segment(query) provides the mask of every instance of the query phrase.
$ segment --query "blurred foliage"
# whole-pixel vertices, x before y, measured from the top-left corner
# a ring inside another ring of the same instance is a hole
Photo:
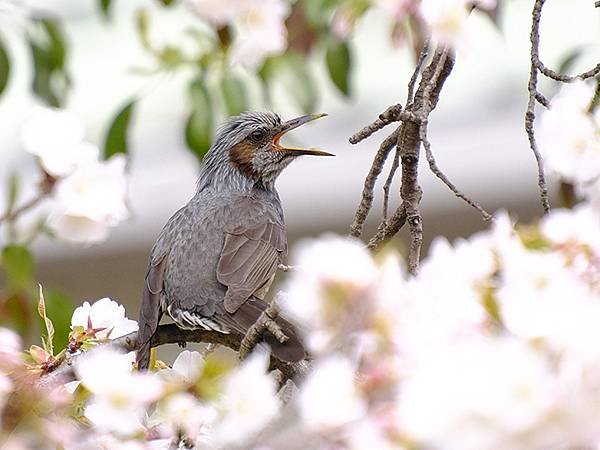
[[[10,64],[8,54],[6,50],[2,39],[0,39],[0,95],[4,91],[8,83],[10,71]]]
[[[127,154],[128,150],[128,133],[129,127],[135,107],[136,99],[129,102],[119,111],[109,127],[104,146],[103,153],[104,158],[107,159],[116,154],[120,153]]]
[[[200,161],[209,149],[212,142],[213,129],[214,127],[211,99],[203,78],[199,77],[192,82],[189,89],[189,93],[191,101],[191,110],[185,126],[185,138],[187,146]]]
[[[17,244],[9,244],[2,249],[0,263],[0,275],[3,281],[0,293],[0,325],[12,328],[25,337],[29,337],[38,330],[46,328],[46,324],[37,320],[34,310],[39,299],[35,275],[35,261],[33,255],[27,247]],[[68,297],[55,290],[49,289],[46,293],[46,299],[44,307],[48,317],[54,322],[54,343],[59,347],[65,347],[70,329],[70,320],[74,304]]]
[[[351,55],[348,43],[329,38],[326,51],[326,62],[329,75],[332,81],[342,94],[349,96],[350,92],[349,78],[351,66]]]
[[[58,21],[46,19],[34,20],[32,29],[28,37],[28,41],[33,59],[34,71],[34,78],[32,84],[33,92],[48,105],[55,107],[59,107],[64,104],[67,93],[71,83],[69,75],[66,68],[67,46],[61,26]]]

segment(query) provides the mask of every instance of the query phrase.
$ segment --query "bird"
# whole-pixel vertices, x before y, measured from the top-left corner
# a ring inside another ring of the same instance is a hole
[[[239,332],[244,335],[269,305],[265,297],[279,267],[287,255],[287,237],[282,204],[275,186],[276,179],[291,162],[302,155],[334,156],[330,153],[314,148],[297,148],[282,146],[281,139],[287,132],[327,115],[323,113],[305,115],[285,122],[275,112],[244,112],[227,120],[218,130],[213,143],[204,158],[193,197],[167,221],[151,250],[142,294],[139,319],[137,362],[140,371],[149,367],[151,340],[165,312],[181,329],[203,329],[223,333]],[[264,342],[269,345],[273,355],[282,361],[295,362],[306,358],[306,352],[294,326],[282,317],[277,317],[276,321],[288,339],[282,343],[267,331],[263,335]]]

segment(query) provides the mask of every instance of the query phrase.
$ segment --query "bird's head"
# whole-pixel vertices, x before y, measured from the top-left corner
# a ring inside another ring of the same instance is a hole
[[[270,112],[245,112],[238,116],[232,117],[221,127],[216,136],[214,144],[206,158],[205,167],[217,164],[227,164],[241,176],[251,181],[271,184],[286,166],[297,157],[302,155],[333,156],[329,153],[313,148],[296,148],[284,146],[281,142],[282,137],[290,131],[302,125],[322,117],[327,114],[315,114],[307,115],[283,122],[277,114]]]

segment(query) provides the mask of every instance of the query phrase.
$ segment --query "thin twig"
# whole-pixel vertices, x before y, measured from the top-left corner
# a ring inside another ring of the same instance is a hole
[[[289,339],[285,334],[281,328],[275,321],[279,314],[279,310],[275,303],[272,303],[265,311],[264,310],[254,324],[248,329],[240,344],[239,353],[239,359],[242,360],[247,357],[261,340],[264,332],[268,331],[276,337],[280,343],[284,343]]]
[[[548,108],[550,107],[550,103],[548,99],[541,93],[539,91],[535,91],[534,94],[535,99],[541,104],[545,107]]]
[[[481,214],[484,220],[489,221],[492,217],[480,204],[468,197],[457,188],[438,167],[431,149],[431,143],[429,142],[427,133],[428,121],[423,119],[420,126],[420,138],[424,147],[427,160],[431,171],[453,192],[455,196],[461,199],[474,208]]]
[[[534,130],[535,112],[535,104],[538,92],[537,88],[538,76],[539,48],[539,30],[542,8],[545,0],[536,0],[534,6],[532,14],[532,25],[530,35],[531,46],[530,57],[531,62],[530,69],[530,76],[528,86],[529,99],[525,117],[525,128],[528,138],[530,146],[536,160],[538,172],[538,183],[540,194],[541,203],[545,213],[549,212],[550,206],[548,196],[548,191],[545,176],[543,159],[537,147]]]
[[[389,124],[400,121],[418,121],[418,117],[414,114],[408,111],[403,111],[401,104],[397,104],[391,106],[378,116],[376,120],[359,131],[349,138],[349,143],[356,144],[366,139]]]
[[[566,82],[566,83],[574,81],[578,79],[584,80],[595,77],[596,75],[600,74],[600,63],[591,69],[587,71],[577,75],[566,75],[558,73],[551,69],[545,66],[539,59],[537,56],[534,61],[536,68],[542,73],[549,78],[562,82]]]
[[[391,185],[393,181],[394,176],[399,166],[400,155],[398,150],[396,150],[392,165],[389,173],[385,183],[383,187],[384,196],[383,203],[383,212],[382,225],[386,226],[388,211],[389,199],[389,193]]]
[[[362,234],[362,230],[364,223],[372,205],[374,188],[376,181],[382,170],[389,153],[396,143],[398,138],[399,128],[396,128],[382,143],[375,157],[369,172],[365,180],[363,190],[361,201],[350,228],[350,235],[354,237],[358,237]]]
[[[48,193],[43,191],[37,194],[28,201],[19,207],[13,210],[8,211],[4,214],[0,216],[0,224],[6,221],[10,222],[15,220],[16,218],[30,209],[34,207],[47,197]]]
[[[430,43],[430,39],[427,39],[424,43],[423,48],[422,48],[415,68],[408,85],[408,90],[406,103],[407,107],[413,103],[414,99],[414,89],[419,75],[422,69],[424,63],[427,57],[429,50]]]
[[[398,207],[394,214],[387,220],[385,226],[381,227],[376,234],[372,237],[368,243],[367,248],[372,251],[376,252],[381,248],[393,237],[399,232],[406,222],[406,211],[403,204]]]

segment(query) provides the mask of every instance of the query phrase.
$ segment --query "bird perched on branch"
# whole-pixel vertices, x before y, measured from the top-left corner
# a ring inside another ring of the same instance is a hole
[[[332,155],[321,150],[284,147],[279,141],[284,134],[326,114],[311,114],[282,123],[278,115],[268,112],[248,112],[232,118],[218,131],[213,145],[206,155],[199,179],[196,193],[191,200],[168,220],[152,249],[144,286],[139,319],[139,349],[137,354],[138,368],[145,369],[149,366],[150,342],[163,314],[167,313],[179,327],[186,329],[204,329],[224,333],[234,331],[245,334],[268,306],[264,298],[279,266],[287,252],[287,241],[282,205],[274,184],[283,169],[300,155]],[[279,317],[275,320],[288,338],[283,344],[268,331],[262,337],[277,358],[290,362],[304,359],[305,351],[290,323]]]

